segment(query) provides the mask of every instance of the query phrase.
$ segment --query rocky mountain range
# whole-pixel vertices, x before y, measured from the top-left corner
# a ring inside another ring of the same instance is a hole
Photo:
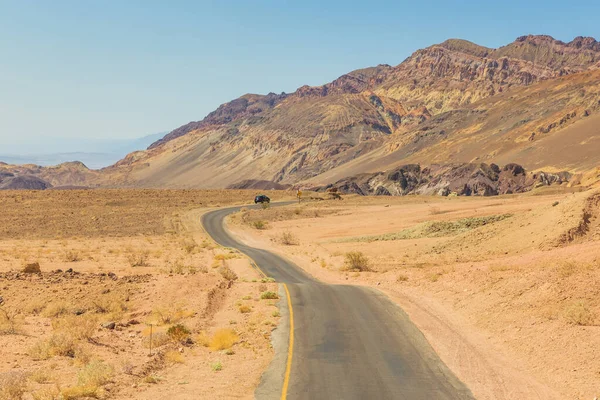
[[[322,187],[365,174],[386,176],[402,166],[415,165],[433,171],[457,168],[468,176],[481,168],[490,171],[491,165],[511,165],[515,163],[533,173],[567,171],[572,174],[593,173],[600,160],[600,46],[594,38],[579,37],[567,43],[545,36],[518,37],[514,42],[497,49],[486,48],[464,40],[453,39],[417,51],[397,66],[382,65],[353,71],[325,85],[314,87],[304,86],[289,94],[245,95],[221,106],[202,120],[182,125],[154,143],[146,150],[134,152],[112,166],[98,171],[87,171],[71,166],[15,171],[14,167],[0,166],[7,173],[35,176],[54,186],[77,185],[168,187],[227,187],[254,182],[269,182],[282,186]],[[377,193],[378,189],[370,185],[365,194]]]

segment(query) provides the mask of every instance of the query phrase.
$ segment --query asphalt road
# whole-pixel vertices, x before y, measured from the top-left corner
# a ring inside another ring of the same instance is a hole
[[[403,399],[418,400],[473,399],[470,389],[460,382],[439,358],[421,333],[402,310],[377,290],[357,286],[324,284],[314,279],[293,263],[271,252],[250,247],[233,239],[223,225],[224,217],[240,210],[239,206],[209,212],[203,216],[202,222],[207,232],[219,245],[235,248],[252,258],[265,274],[287,285],[292,303],[295,339],[287,395],[287,399]],[[267,394],[262,390],[260,396],[267,398],[281,398],[281,387],[276,387]]]

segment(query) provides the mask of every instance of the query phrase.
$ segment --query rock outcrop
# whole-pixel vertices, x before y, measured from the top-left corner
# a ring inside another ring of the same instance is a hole
[[[344,194],[377,195],[387,195],[398,196],[415,194],[447,196],[451,194],[462,196],[488,196],[526,192],[538,186],[567,183],[573,175],[566,172],[551,174],[540,172],[528,174],[522,166],[515,164],[509,164],[501,168],[494,164],[466,164],[434,165],[423,167],[417,164],[405,165],[386,172],[381,172],[370,174],[362,174],[344,179],[326,186],[313,188],[313,190],[320,191],[334,190]]]

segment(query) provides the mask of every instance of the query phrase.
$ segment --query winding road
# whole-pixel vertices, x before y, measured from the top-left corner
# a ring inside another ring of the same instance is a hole
[[[240,210],[240,206],[208,212],[201,219],[208,234],[220,245],[237,249],[251,258],[265,274],[286,285],[293,312],[293,345],[288,355],[289,368],[283,368],[277,375],[284,384],[276,385],[263,380],[261,392],[257,392],[257,398],[280,399],[395,399],[418,400],[474,399],[470,390],[460,382],[440,359],[422,334],[403,311],[379,291],[364,287],[348,285],[331,285],[317,281],[296,265],[276,254],[248,246],[234,239],[224,226],[224,217]],[[287,379],[281,379],[285,373]]]

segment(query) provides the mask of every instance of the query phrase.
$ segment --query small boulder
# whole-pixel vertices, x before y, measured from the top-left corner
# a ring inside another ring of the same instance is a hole
[[[40,266],[38,262],[34,262],[36,263],[31,263],[26,265],[23,270],[24,273],[33,274],[40,274],[41,272]]]
[[[116,323],[114,322],[106,322],[101,324],[102,328],[111,330],[115,329],[116,325]]]

